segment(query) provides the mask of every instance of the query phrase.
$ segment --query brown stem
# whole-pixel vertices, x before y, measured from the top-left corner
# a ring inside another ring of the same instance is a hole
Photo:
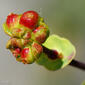
[[[72,60],[72,61],[69,65],[76,67],[80,69],[85,70],[85,63],[75,60]]]
[[[49,57],[49,58],[54,59],[58,58],[58,54],[56,50],[56,54],[54,50],[51,50],[43,46],[42,45],[43,49],[43,52],[47,54]],[[85,70],[85,63],[75,60],[72,60],[72,61],[69,65],[80,69],[83,70]]]

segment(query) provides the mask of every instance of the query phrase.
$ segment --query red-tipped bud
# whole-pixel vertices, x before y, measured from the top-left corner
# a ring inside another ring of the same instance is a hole
[[[37,43],[34,42],[32,45],[32,53],[36,60],[38,58],[39,56],[43,51],[43,49],[41,45]]]
[[[32,55],[32,51],[30,47],[28,48],[24,48],[21,53],[21,59],[24,64],[27,64],[35,62],[34,61],[34,57]]]
[[[20,48],[16,48],[13,52],[13,54],[16,58],[20,55],[21,49]]]
[[[41,25],[39,27],[35,29],[32,33],[32,39],[36,41],[41,44],[42,43],[45,41],[48,35],[47,31],[48,33],[48,30],[45,26]]]
[[[16,14],[11,13],[11,14],[7,16],[7,18],[6,23],[9,28],[15,25],[16,22],[17,24],[18,19],[18,15]]]
[[[26,12],[21,16],[20,20],[20,24],[21,24],[31,29],[35,29],[34,28],[36,25],[38,21],[38,13],[34,11],[28,11]]]
[[[29,48],[24,48],[21,53],[21,58],[26,58],[29,52]]]

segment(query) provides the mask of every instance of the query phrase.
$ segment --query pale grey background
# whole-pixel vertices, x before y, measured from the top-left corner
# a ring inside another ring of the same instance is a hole
[[[45,20],[50,28],[51,32],[51,34],[55,33],[61,36],[67,37],[76,47],[77,51],[76,57],[75,59],[85,62],[85,0],[0,0],[0,85],[81,85],[82,81],[84,81],[85,79],[85,72],[81,70],[68,66],[62,70],[54,71],[49,71],[43,67],[36,64],[28,65],[24,65],[20,63],[16,62],[15,58],[12,55],[9,51],[5,49],[5,45],[7,41],[9,38],[4,32],[2,28],[2,25],[5,20],[7,15],[11,12],[18,13],[22,13],[28,10],[32,10],[31,9],[36,11],[40,13],[39,14],[45,18]]]

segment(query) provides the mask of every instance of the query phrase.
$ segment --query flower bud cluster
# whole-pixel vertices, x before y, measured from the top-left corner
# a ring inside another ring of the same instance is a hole
[[[33,11],[26,11],[28,12],[24,12],[24,13],[19,15],[17,14],[12,13],[8,15],[6,21],[3,25],[4,31],[11,37],[8,41],[6,47],[6,48],[10,50],[15,57],[17,61],[23,62],[24,64],[28,64],[32,63],[37,59],[38,59],[41,53],[43,52],[42,43],[44,43],[47,38],[49,34],[48,26],[45,24],[43,18],[41,18],[37,12]]]

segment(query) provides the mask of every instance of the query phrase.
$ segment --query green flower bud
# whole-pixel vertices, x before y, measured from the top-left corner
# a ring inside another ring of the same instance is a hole
[[[38,59],[40,55],[43,51],[43,49],[41,45],[35,42],[33,42],[32,47],[32,53],[35,59]]]
[[[29,64],[34,62],[34,57],[32,55],[32,51],[30,46],[25,48],[21,51],[21,59],[24,64]]]
[[[32,33],[32,39],[37,42],[41,44],[45,41],[49,34],[49,32],[47,28],[48,27],[46,27],[42,25],[39,26],[39,27],[35,29]]]

